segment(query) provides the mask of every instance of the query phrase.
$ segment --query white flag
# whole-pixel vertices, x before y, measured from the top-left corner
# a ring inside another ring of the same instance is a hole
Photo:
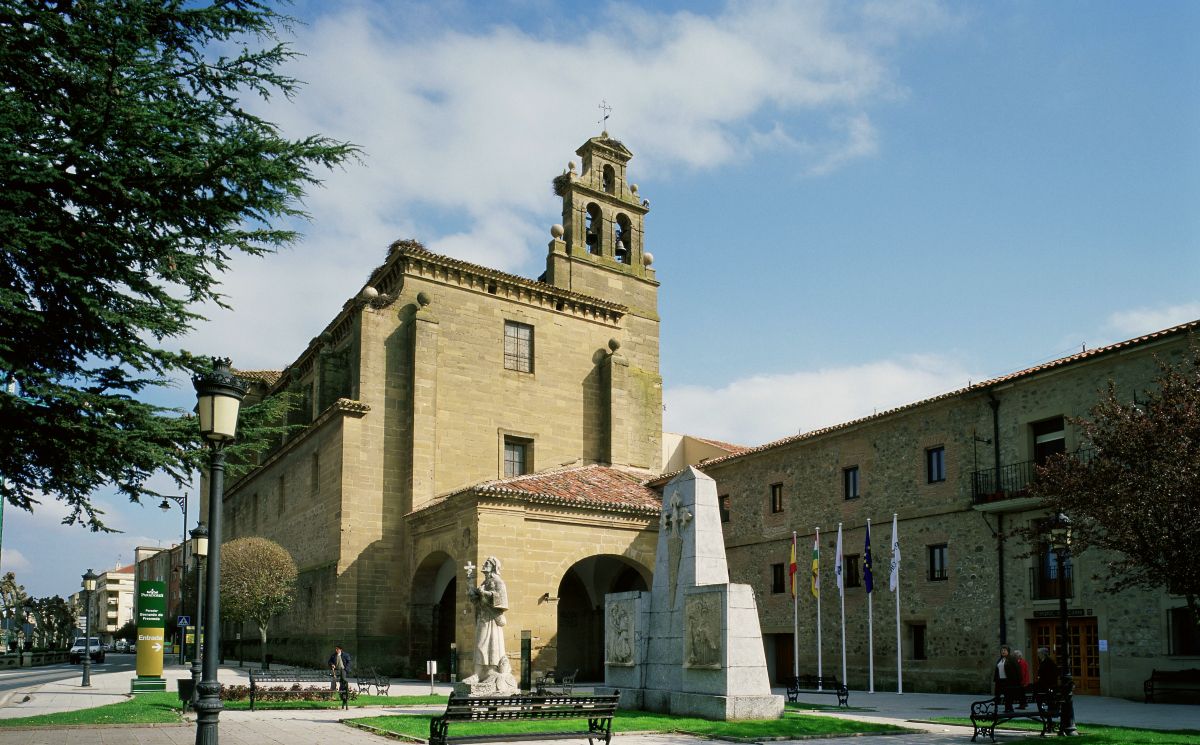
[[[836,583],[840,594],[844,595],[843,560],[842,526],[839,522],[835,561],[835,573]]]
[[[892,553],[890,569],[889,590],[897,592],[899,581],[899,572],[901,557],[897,529],[897,518],[894,514],[893,519],[891,549],[892,547]]]

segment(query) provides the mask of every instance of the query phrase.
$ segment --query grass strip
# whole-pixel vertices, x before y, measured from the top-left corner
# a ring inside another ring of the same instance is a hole
[[[1076,723],[1081,737],[1071,742],[1087,743],[1091,745],[1194,745],[1200,741],[1200,730],[1158,730],[1104,725]],[[1029,730],[1041,732],[1041,724],[1030,721],[1012,721],[1001,724],[997,729]],[[971,726],[970,718],[950,717],[939,717],[928,720],[933,722]]]
[[[0,728],[10,727],[53,727],[87,725],[156,724],[182,723],[177,694],[156,692],[137,695],[126,701],[87,709],[17,718],[0,719]]]
[[[793,715],[776,720],[717,721],[640,711],[621,711],[613,720],[613,732],[682,732],[704,736],[740,739],[794,739],[864,733],[892,733],[910,731],[892,725],[869,723],[818,716]],[[451,735],[492,735],[587,730],[587,718],[572,719],[455,723],[451,725]],[[412,738],[428,739],[431,715],[390,715],[354,719],[349,722]]]
[[[374,696],[370,695],[360,695],[347,703],[350,708],[427,705],[436,705],[445,706],[449,697],[444,695]],[[336,709],[341,707],[340,699],[321,700],[307,701],[294,699],[260,700],[255,701],[255,710],[287,710]],[[237,701],[223,701],[224,708],[230,710],[249,710],[250,706],[248,699]]]

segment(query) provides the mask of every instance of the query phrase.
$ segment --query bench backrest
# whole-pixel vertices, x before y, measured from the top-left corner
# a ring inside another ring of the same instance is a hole
[[[1151,681],[1172,682],[1200,682],[1200,669],[1192,668],[1193,669],[1173,670],[1152,670]]]
[[[270,671],[252,671],[250,673],[250,680],[252,684],[294,682],[323,682],[327,683],[330,679],[330,673],[316,670]]]
[[[619,698],[619,694],[584,697],[554,696],[533,696],[485,698],[450,697],[443,718],[448,721],[489,721],[540,718],[553,718],[611,717],[615,713]]]

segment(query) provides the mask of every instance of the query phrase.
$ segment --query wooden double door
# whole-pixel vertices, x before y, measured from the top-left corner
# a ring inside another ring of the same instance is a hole
[[[1084,695],[1100,695],[1100,662],[1097,623],[1095,618],[1071,618],[1068,622],[1068,641],[1070,648],[1071,671],[1074,682],[1074,693]],[[1055,661],[1060,664],[1064,656],[1059,648],[1059,621],[1039,619],[1031,623],[1031,637],[1034,641],[1034,648],[1027,652],[1026,659],[1031,663],[1031,679],[1036,680],[1038,659],[1036,648],[1047,647]]]

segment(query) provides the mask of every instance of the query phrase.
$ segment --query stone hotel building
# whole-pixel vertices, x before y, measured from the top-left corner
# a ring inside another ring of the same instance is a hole
[[[1062,573],[1043,549],[1008,539],[1009,530],[1044,517],[1024,492],[1032,464],[1054,452],[1079,448],[1069,417],[1084,414],[1110,379],[1129,397],[1151,385],[1158,358],[1176,361],[1200,327],[1200,321],[1052,362],[868,418],[751,448],[661,432],[658,286],[643,227],[649,206],[626,176],[631,151],[606,133],[588,140],[553,186],[563,201],[562,224],[552,227],[545,272],[536,281],[431,253],[414,242],[398,242],[337,315],[283,370],[239,373],[253,381],[252,397],[292,390],[301,402],[292,417],[300,427],[225,492],[223,508],[226,539],[262,535],[287,547],[301,569],[294,608],[271,623],[269,650],[277,659],[318,666],[339,642],[362,664],[414,675],[432,658],[447,672],[456,646],[459,670],[470,672],[474,628],[461,567],[497,556],[510,598],[507,647],[517,669],[521,632],[530,631],[535,670],[579,670],[579,680],[604,679],[604,595],[650,588],[662,487],[683,465],[696,464],[719,484],[731,578],[755,588],[772,675],[790,674],[792,606],[784,578],[793,529],[807,555],[817,526],[828,558],[839,521],[845,532],[848,683],[854,689],[867,686],[866,600],[860,577],[864,527],[871,518],[877,566],[885,566],[892,514],[897,513],[902,544],[901,648],[906,690],[985,690],[995,649],[1002,639],[1028,650],[1051,641],[1059,581],[1068,583],[1077,680],[1082,691],[1134,696],[1151,668],[1196,667],[1196,630],[1183,623],[1182,599],[1145,591],[1104,597],[1090,579],[1100,559],[1086,555]],[[874,610],[876,687],[894,686],[896,625],[885,573],[877,568]],[[829,559],[824,562],[823,668],[841,673],[838,612]],[[804,671],[816,671],[815,612],[807,594],[800,603],[800,659]]]

